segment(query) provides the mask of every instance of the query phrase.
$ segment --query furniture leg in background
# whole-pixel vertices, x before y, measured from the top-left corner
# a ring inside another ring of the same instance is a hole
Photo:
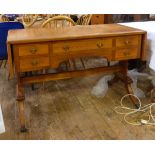
[[[116,82],[120,80],[125,84],[125,88],[126,88],[128,94],[133,94],[134,96],[133,88],[132,90],[131,84],[133,83],[132,79],[128,76],[128,61],[120,61],[120,65],[122,66],[122,71],[117,73],[115,73],[115,75],[114,79],[113,79],[110,81],[109,82],[110,86],[111,85]],[[134,105],[138,108],[137,101],[137,99],[135,97],[131,96],[129,96],[130,99]]]
[[[125,85],[125,87],[127,91],[128,94],[133,94],[134,96],[133,88],[132,90],[131,84],[133,83],[132,79],[128,76],[128,61],[121,61],[120,64],[121,66],[125,66],[123,68],[122,76],[123,74],[123,79],[122,79]],[[134,103],[137,108],[138,106],[136,102],[137,100],[135,97],[131,96],[129,96],[132,102]]]

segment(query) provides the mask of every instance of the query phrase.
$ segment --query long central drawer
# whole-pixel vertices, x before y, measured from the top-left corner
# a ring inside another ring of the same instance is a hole
[[[54,42],[53,45],[53,54],[62,54],[68,52],[75,52],[92,50],[101,49],[107,49],[112,48],[112,39],[110,38],[107,38],[103,39],[87,39],[71,41],[62,41]]]

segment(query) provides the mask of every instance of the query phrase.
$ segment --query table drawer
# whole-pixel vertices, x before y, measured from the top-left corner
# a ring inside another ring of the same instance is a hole
[[[36,57],[32,58],[34,57],[28,58],[20,59],[19,66],[20,64],[20,72],[31,71],[42,69],[43,69],[49,66],[50,62],[49,64],[49,57],[45,57],[45,56],[43,57]]]
[[[83,40],[69,41],[65,41],[57,42],[53,43],[53,53],[58,54],[69,52],[84,51],[99,49],[113,48],[112,47],[112,39],[108,38],[106,39],[87,39]]]
[[[138,48],[133,48],[129,49],[124,49],[116,50],[115,55],[115,60],[119,60],[134,59],[139,58],[139,52]]]
[[[39,55],[48,54],[49,52],[49,48],[48,44],[25,44],[23,45],[19,45],[18,47],[19,55],[20,57],[25,56],[35,55]]]
[[[132,46],[140,44],[139,43],[139,37],[141,36],[137,35],[134,35],[136,36],[125,36],[116,38],[116,47],[121,47]]]

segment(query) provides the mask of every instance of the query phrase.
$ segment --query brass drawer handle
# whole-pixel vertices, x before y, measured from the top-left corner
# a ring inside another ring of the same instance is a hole
[[[129,51],[125,51],[123,52],[124,56],[129,56],[130,55],[130,51],[128,50]]]
[[[63,49],[67,52],[68,51],[70,47],[68,45],[64,45]]]
[[[37,49],[35,48],[31,48],[30,51],[30,53],[35,54],[37,51]]]
[[[36,60],[32,60],[31,65],[34,66],[38,65],[40,63]]]
[[[102,48],[103,47],[103,43],[101,42],[99,42],[96,44],[98,48]]]
[[[129,40],[127,40],[124,42],[127,46],[129,44]]]

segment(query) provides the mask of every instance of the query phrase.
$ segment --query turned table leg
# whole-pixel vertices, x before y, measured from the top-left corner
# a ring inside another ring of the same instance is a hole
[[[133,88],[132,90],[131,84],[133,83],[132,79],[128,76],[128,61],[122,61],[119,63],[122,68],[123,69],[119,72],[115,73],[115,75],[114,79],[113,79],[110,81],[109,82],[110,86],[111,85],[116,82],[120,80],[125,84],[125,87],[128,94],[133,94],[134,96]],[[140,106],[137,104],[137,99],[133,96],[130,95],[129,97],[132,102],[136,107]]]
[[[124,82],[125,86],[126,89],[128,94],[133,94],[134,96],[134,92],[131,85],[133,82],[133,81],[128,75],[128,61],[121,61],[120,64],[122,67],[122,72],[121,70],[122,77],[121,75],[121,80]],[[139,105],[137,103],[137,99],[133,96],[130,95],[129,97],[133,103],[138,109],[139,107]]]
[[[25,99],[24,92],[24,88],[20,85],[17,84],[16,91],[17,98],[16,96],[16,98],[18,105],[19,116],[21,128],[20,131],[22,132],[26,132],[27,131],[25,123],[26,122],[25,113],[25,108],[24,103]]]

